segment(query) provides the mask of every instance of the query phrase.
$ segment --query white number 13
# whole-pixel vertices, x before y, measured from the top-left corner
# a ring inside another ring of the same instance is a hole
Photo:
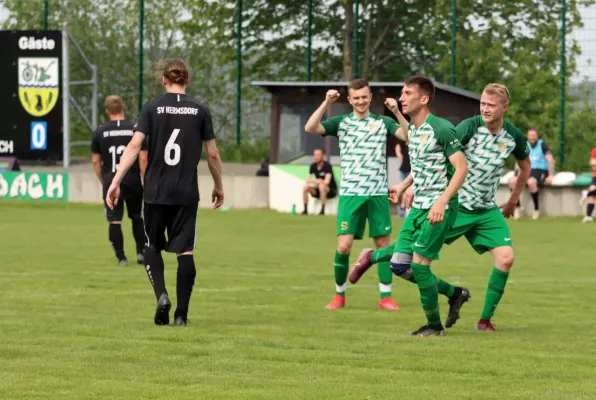
[[[167,165],[173,166],[177,165],[180,161],[181,153],[181,149],[179,145],[175,141],[177,137],[180,132],[180,129],[174,129],[170,137],[167,142],[165,147],[164,158]]]

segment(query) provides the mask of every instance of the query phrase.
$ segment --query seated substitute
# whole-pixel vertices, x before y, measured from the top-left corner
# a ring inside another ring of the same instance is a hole
[[[309,194],[315,198],[319,199],[321,203],[321,209],[318,215],[325,215],[325,210],[326,200],[336,197],[337,193],[337,186],[331,164],[324,159],[325,153],[324,149],[320,148],[315,150],[313,156],[315,162],[311,165],[303,190],[303,197],[304,209],[302,213],[304,215],[308,215],[308,196]]]

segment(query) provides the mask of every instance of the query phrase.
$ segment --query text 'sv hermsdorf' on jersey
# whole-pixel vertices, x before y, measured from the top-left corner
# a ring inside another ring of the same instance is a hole
[[[206,105],[185,94],[167,93],[148,101],[144,106],[135,125],[134,130],[142,132],[146,136],[148,151],[148,161],[144,183],[144,201],[153,204],[188,205],[198,203],[199,199],[197,169],[201,154],[204,141],[215,139],[210,111]]]
[[[113,179],[120,163],[120,159],[122,155],[133,135],[133,122],[125,120],[116,120],[106,122],[100,126],[93,132],[91,148],[92,152],[101,155],[102,180],[104,185],[109,186]],[[141,190],[141,181],[139,164],[137,160],[128,171],[124,177],[121,186],[137,189]],[[144,142],[141,150],[146,150]]]

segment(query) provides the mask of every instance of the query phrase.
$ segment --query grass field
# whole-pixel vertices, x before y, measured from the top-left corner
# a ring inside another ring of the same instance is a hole
[[[347,309],[336,311],[323,310],[335,291],[332,266],[335,242],[333,217],[279,215],[268,211],[200,211],[196,255],[197,281],[189,315],[190,325],[185,329],[153,326],[154,296],[142,266],[117,267],[107,239],[107,228],[101,206],[32,203],[0,201],[0,276],[2,307],[0,314],[0,399],[444,399],[596,399],[596,245],[596,225],[581,224],[577,218],[510,222],[517,258],[508,288],[494,320],[499,330],[496,334],[473,331],[483,304],[485,288],[492,263],[489,255],[477,256],[464,241],[445,248],[433,270],[444,279],[470,287],[473,299],[462,310],[462,319],[441,338],[410,338],[407,334],[424,323],[416,286],[394,279],[394,297],[403,309],[397,312],[379,311],[376,273],[369,273],[358,286],[348,287]],[[165,256],[169,291],[175,293],[175,257]],[[131,260],[134,248],[128,220],[124,223],[125,245]],[[353,261],[361,248],[371,243],[365,239],[354,248]],[[396,219],[393,238],[401,222]],[[447,308],[441,298],[443,318]]]

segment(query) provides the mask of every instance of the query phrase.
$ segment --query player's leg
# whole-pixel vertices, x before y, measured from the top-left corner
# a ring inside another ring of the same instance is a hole
[[[165,232],[166,226],[164,220],[168,205],[155,205],[144,203],[143,207],[144,227],[146,238],[146,246],[144,252],[145,269],[149,280],[154,290],[155,296],[157,300],[157,306],[154,319],[155,325],[169,325],[169,313],[171,304],[165,284],[164,263],[161,252],[166,246]]]
[[[333,300],[325,308],[332,309],[340,308],[345,306],[345,298],[346,284],[349,266],[349,259],[354,239],[360,240],[363,236],[366,222],[366,203],[362,197],[350,196],[340,196],[339,201],[337,219],[337,247],[334,259],[334,269],[336,293]]]
[[[126,199],[126,204],[128,215],[132,223],[132,230],[136,245],[137,263],[144,266],[144,259],[145,237],[142,215],[143,196],[141,195],[134,196]]]
[[[391,211],[389,201],[386,196],[373,196],[367,201],[368,207],[369,236],[373,238],[376,249],[387,248],[390,244],[390,236],[392,232]],[[376,263],[379,281],[380,303],[380,308],[388,310],[399,310],[399,306],[395,303],[391,297],[392,274],[389,260]]]
[[[167,232],[168,230],[168,243],[166,251],[176,253],[178,262],[176,290],[177,298],[177,303],[174,318],[174,326],[186,326],[189,307],[196,276],[196,270],[193,253],[196,246],[196,222],[198,207],[198,205],[172,206],[168,221]]]
[[[318,185],[319,199],[321,203],[321,209],[319,213],[319,215],[324,215],[325,213],[325,208],[329,190],[329,186],[323,183],[322,183]]]
[[[352,269],[349,279],[352,284],[356,284],[357,282],[370,267],[378,262],[386,261],[390,261],[390,268],[393,274],[416,285],[411,266],[412,260],[412,249],[419,227],[423,224],[426,219],[427,212],[424,210],[412,209],[408,214],[400,230],[398,240],[394,243],[384,248],[375,250],[369,249],[363,249]],[[450,313],[447,320],[460,317],[454,313],[459,310],[464,302],[462,296],[470,298],[468,289],[455,286],[435,276],[439,293],[449,298],[451,303],[460,305],[456,307],[450,307]],[[451,238],[451,242],[458,238],[462,233],[458,235],[452,233]]]
[[[411,266],[413,274],[419,289],[421,302],[427,321],[426,325],[413,332],[411,336],[443,336],[445,333],[440,317],[438,298],[438,289],[436,279],[431,269],[431,262],[439,258],[439,252],[445,241],[448,231],[453,225],[457,214],[457,210],[450,208],[445,211],[444,220],[433,226],[426,218],[418,231],[418,234],[412,246],[413,258]]]
[[[352,284],[356,284],[358,281],[373,264],[390,261],[390,269],[394,253],[401,253],[403,252],[411,254],[410,245],[413,243],[416,230],[415,223],[421,210],[413,209],[404,222],[401,227],[397,241],[390,245],[376,250],[368,248],[363,249],[356,262],[353,266],[350,274],[349,279]]]
[[[489,280],[484,304],[480,320],[476,325],[477,330],[495,331],[495,328],[491,321],[495,311],[504,293],[506,285],[514,260],[511,235],[505,219],[497,207],[478,215],[479,221],[473,234],[469,235],[468,239],[476,251],[480,254],[490,251],[493,256],[494,265]]]
[[[303,202],[304,208],[302,214],[307,216],[308,212],[308,206],[309,194],[314,197],[318,199],[318,192],[317,188],[312,186],[308,183],[305,183],[303,187]]]
[[[123,202],[119,201],[112,210],[105,203],[105,195],[107,192],[107,186],[104,190],[104,206],[106,218],[109,224],[108,235],[110,242],[120,266],[124,266],[128,265],[124,250],[124,240],[121,225],[124,210],[123,209]]]
[[[539,170],[531,170],[531,174],[528,180],[527,184],[528,190],[532,198],[534,209],[532,216],[533,219],[538,219],[540,211],[539,202],[539,184],[543,179],[543,173]]]
[[[437,282],[439,293],[448,297],[449,311],[445,323],[446,328],[452,327],[460,317],[460,311],[462,307],[471,297],[470,290],[464,287],[455,286],[437,278]],[[460,208],[457,212],[453,225],[446,234],[445,244],[450,245],[461,237],[474,231],[477,221],[474,213],[470,213]]]
[[[596,201],[596,177],[594,177],[590,185],[586,194],[587,200],[586,215],[583,220],[584,223],[590,222],[594,221],[592,216]]]

